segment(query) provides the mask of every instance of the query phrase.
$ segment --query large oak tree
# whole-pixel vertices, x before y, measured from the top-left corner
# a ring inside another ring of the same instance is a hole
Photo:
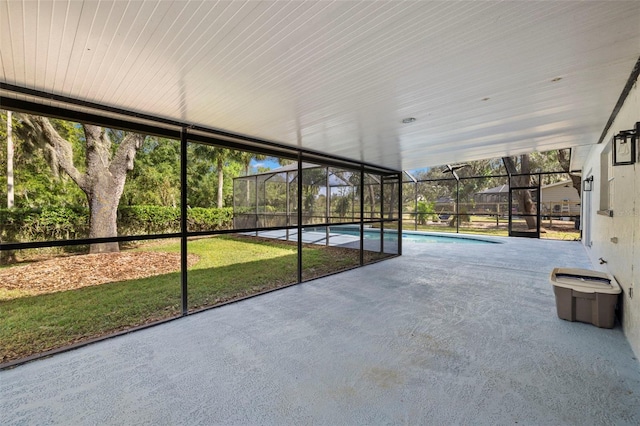
[[[518,174],[515,157],[503,157],[504,164],[509,174],[512,175],[517,174],[517,176],[512,176],[510,184],[519,187],[529,187],[532,185],[530,171],[531,173],[530,158],[528,154],[524,154],[520,156],[520,173]],[[536,205],[529,189],[518,189],[513,191],[517,198],[521,212],[528,216],[524,216],[528,230],[537,229],[537,217],[532,215],[537,214]]]
[[[83,172],[74,164],[72,143],[63,138],[47,118],[35,115],[17,114],[21,124],[16,130],[23,140],[27,140],[42,149],[54,174],[63,171],[77,184],[86,195],[90,211],[89,228],[89,238],[117,237],[117,208],[124,189],[127,173],[133,166],[137,151],[141,148],[146,136],[135,133],[124,133],[121,140],[116,144],[113,139],[113,133],[102,127],[84,124],[82,126],[86,142]],[[89,253],[118,252],[120,247],[117,242],[92,244]]]

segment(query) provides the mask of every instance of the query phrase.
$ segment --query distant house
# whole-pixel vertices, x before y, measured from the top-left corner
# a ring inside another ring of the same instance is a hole
[[[571,215],[580,215],[580,196],[570,180],[562,181],[547,185],[541,186],[541,211],[544,213],[559,214],[568,213]]]
[[[555,183],[541,186],[541,213],[546,214],[559,215],[566,214],[567,216],[580,214],[580,197],[571,180],[566,180]],[[476,204],[483,205],[485,209],[495,211],[487,207],[493,204],[504,204],[508,203],[509,186],[505,184],[476,193],[474,197]]]
[[[509,201],[508,200],[509,185],[504,184],[499,186],[487,189],[483,191],[476,193],[474,196],[475,201],[481,203],[500,203]]]

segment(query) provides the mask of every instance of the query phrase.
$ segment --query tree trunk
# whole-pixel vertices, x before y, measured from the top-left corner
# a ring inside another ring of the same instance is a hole
[[[108,201],[102,200],[97,196],[90,198],[90,231],[89,238],[97,238],[117,236],[116,220],[117,216],[117,204]],[[99,253],[119,252],[119,244],[116,242],[110,242],[108,243],[101,243],[91,244],[90,249],[90,254]]]
[[[222,209],[223,205],[223,187],[224,183],[223,168],[224,164],[222,160],[220,158],[217,163],[218,188],[217,197],[217,207]]]
[[[515,190],[516,196],[523,213],[526,214],[536,214],[535,204],[532,199],[530,190]],[[536,216],[525,216],[524,218],[528,229],[536,229],[537,225]]]
[[[14,150],[12,130],[12,111],[7,111],[7,180],[7,208],[12,209],[14,206],[14,169],[13,164],[14,154]]]
[[[530,190],[515,190],[514,192],[523,214],[532,215],[536,215],[536,206],[532,199]],[[525,175],[523,176],[518,176],[510,177],[510,187],[513,183],[519,187],[527,187],[531,185],[530,175]],[[509,174],[517,174],[518,172],[512,157],[503,157],[504,164]],[[521,169],[520,173],[530,173],[529,154],[525,154],[521,156]],[[537,216],[525,216],[525,220],[528,229],[537,229]]]
[[[7,117],[7,208],[10,209],[14,207],[14,173],[13,162],[14,150],[12,134],[12,111],[7,111],[6,119]],[[9,264],[14,263],[17,261],[14,250],[4,251],[0,251],[0,264]]]
[[[109,173],[108,169],[104,169],[96,178],[90,192],[87,196],[90,208],[90,229],[89,238],[105,238],[117,236],[117,209],[124,187],[124,178],[115,178]],[[91,244],[90,249],[90,254],[99,253],[119,252],[119,245],[116,241],[108,243],[103,243]]]
[[[562,149],[558,151],[558,161],[563,170],[568,173],[570,178],[572,182],[572,186],[576,189],[579,197],[581,197],[581,190],[582,192],[581,183],[581,177],[570,173],[570,149]]]
[[[105,238],[117,236],[117,208],[124,189],[127,171],[133,169],[133,164],[137,151],[141,146],[145,137],[141,135],[130,133],[121,141],[114,155],[111,155],[112,142],[103,128],[89,125],[83,125],[87,141],[86,164],[87,168],[84,185],[82,187],[87,196],[90,210],[90,238]],[[119,252],[119,243],[93,243],[90,248],[90,253]]]
[[[391,193],[389,199],[389,204],[386,208],[387,212],[387,218],[389,219],[393,219],[393,214],[395,209],[396,197],[396,189],[397,189],[395,184],[390,184],[386,186],[391,190]]]
[[[375,190],[372,183],[367,186],[369,187],[370,207],[370,218],[373,219],[375,215],[375,209],[376,205],[375,198]]]

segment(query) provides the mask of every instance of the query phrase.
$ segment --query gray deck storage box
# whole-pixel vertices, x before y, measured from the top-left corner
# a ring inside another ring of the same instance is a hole
[[[589,323],[602,328],[613,328],[615,320],[615,310],[621,289],[619,285],[611,275],[593,270],[566,268],[556,268],[552,271],[550,279],[554,289],[558,317],[565,320]]]

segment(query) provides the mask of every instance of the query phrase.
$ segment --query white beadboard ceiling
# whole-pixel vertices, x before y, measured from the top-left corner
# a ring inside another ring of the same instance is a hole
[[[228,131],[398,169],[404,169],[596,143],[640,54],[640,1],[540,2],[320,1],[0,1],[0,79],[5,83],[194,124]],[[414,123],[402,124],[405,117],[415,117]]]

